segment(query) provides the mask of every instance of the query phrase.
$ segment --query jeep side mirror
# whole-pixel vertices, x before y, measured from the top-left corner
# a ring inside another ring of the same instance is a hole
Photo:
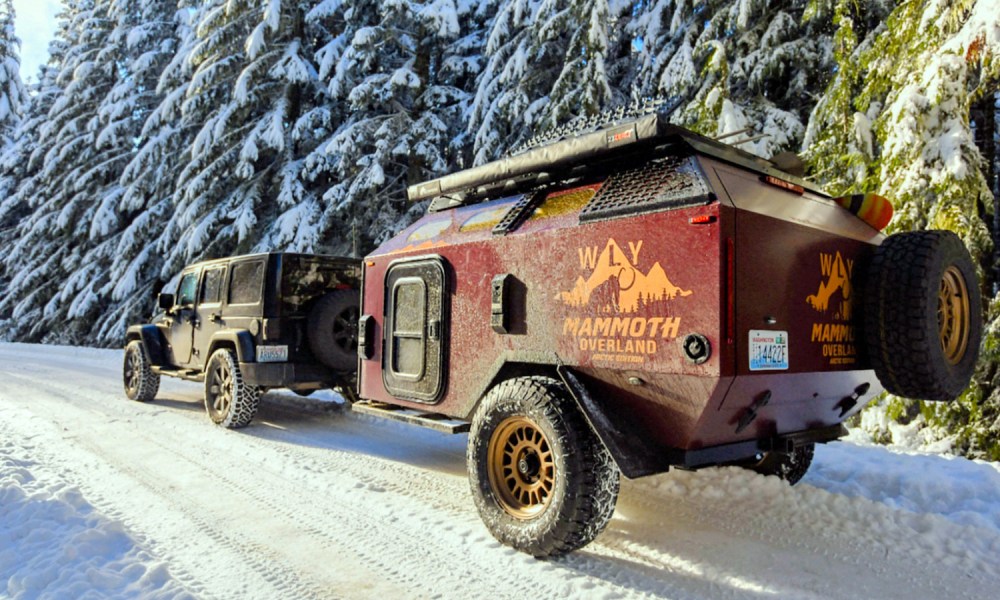
[[[173,307],[174,303],[174,295],[169,293],[162,293],[158,295],[158,306],[161,310],[167,311]]]

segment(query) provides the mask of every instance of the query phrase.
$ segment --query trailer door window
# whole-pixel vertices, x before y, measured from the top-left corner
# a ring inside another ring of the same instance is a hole
[[[385,352],[383,368],[383,381],[388,392],[395,397],[432,403],[440,399],[444,386],[444,358],[445,336],[444,320],[446,295],[444,261],[437,256],[397,262],[390,267],[386,277]]]

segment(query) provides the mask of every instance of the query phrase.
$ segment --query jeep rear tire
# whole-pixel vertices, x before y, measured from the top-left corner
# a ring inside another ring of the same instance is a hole
[[[919,231],[890,235],[875,251],[864,293],[865,341],[871,362],[878,378],[888,392],[913,399],[948,401],[957,397],[968,385],[976,364],[982,333],[981,304],[975,269],[968,251],[957,235],[948,231]]]
[[[141,402],[147,402],[153,400],[157,394],[160,382],[160,375],[152,371],[152,366],[146,355],[142,342],[138,340],[132,340],[126,345],[123,364],[123,382],[126,395],[129,399]]]
[[[353,371],[357,368],[358,324],[360,313],[359,291],[344,289],[330,292],[320,298],[310,311],[307,323],[307,334],[310,348],[317,359],[328,368],[340,371]]]
[[[231,350],[223,348],[215,351],[210,358],[205,376],[205,405],[208,416],[214,423],[227,428],[240,428],[249,424],[257,412],[260,398],[260,389],[255,386],[248,385],[244,380],[235,354]]]
[[[586,545],[605,529],[614,511],[619,488],[619,471],[609,454],[578,410],[562,383],[548,377],[522,377],[502,382],[490,391],[476,410],[470,432],[467,459],[473,497],[482,519],[493,536],[502,543],[540,558],[565,554]]]

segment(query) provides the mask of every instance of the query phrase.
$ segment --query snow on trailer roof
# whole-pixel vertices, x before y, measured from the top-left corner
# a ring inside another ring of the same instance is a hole
[[[511,190],[581,176],[580,168],[599,162],[624,158],[644,152],[648,158],[650,148],[670,146],[685,146],[696,152],[766,175],[770,175],[825,196],[829,196],[814,184],[778,169],[769,161],[739,149],[669,123],[665,113],[651,113],[638,118],[609,123],[591,131],[553,141],[509,157],[410,186],[407,191],[410,202],[433,199],[432,212],[488,198],[490,190]]]

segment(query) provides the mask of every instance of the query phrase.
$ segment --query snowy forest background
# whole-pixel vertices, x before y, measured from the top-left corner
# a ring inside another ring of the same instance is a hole
[[[637,0],[65,0],[49,59],[26,90],[22,82],[11,0],[0,2],[0,340],[108,346],[121,345],[126,325],[148,316],[157,292],[187,263],[204,258],[277,249],[338,254],[364,253],[417,218],[425,207],[405,202],[406,185],[496,158],[523,139],[571,119],[652,98],[669,99],[673,121],[711,136],[748,128],[768,135],[741,147],[766,158],[786,149],[803,153],[811,177],[835,194],[872,190],[891,198],[897,212],[889,231],[942,227],[959,233],[980,263],[990,320],[978,376],[961,399],[948,405],[912,403],[889,397],[864,415],[863,426],[880,440],[908,438],[948,446],[969,456],[1000,460],[1000,309],[995,247],[996,153],[980,147],[995,148],[1000,71],[1000,0]]]

